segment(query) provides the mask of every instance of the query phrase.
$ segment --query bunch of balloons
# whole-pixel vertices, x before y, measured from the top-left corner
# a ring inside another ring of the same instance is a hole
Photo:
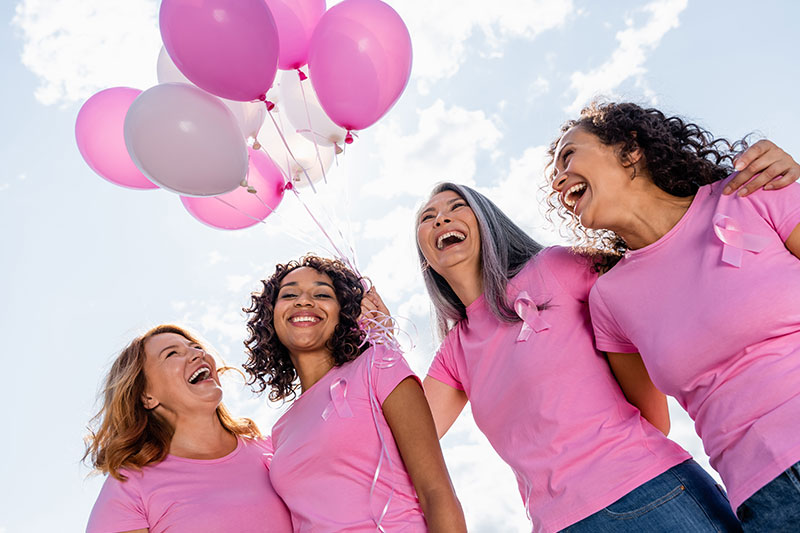
[[[323,177],[344,144],[352,142],[352,131],[361,130],[378,121],[396,102],[409,80],[411,65],[411,40],[404,22],[392,8],[380,0],[345,0],[326,11],[325,0],[162,0],[159,22],[163,45],[157,64],[158,85],[144,91],[119,86],[98,92],[85,102],[76,119],[76,139],[81,155],[94,171],[112,183],[134,189],[162,188],[177,193],[186,209],[200,221],[220,229],[241,229],[263,221],[279,204],[288,185],[312,185]]]

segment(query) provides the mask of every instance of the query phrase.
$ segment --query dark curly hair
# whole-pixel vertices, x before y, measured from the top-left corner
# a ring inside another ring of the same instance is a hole
[[[656,186],[669,194],[679,197],[693,196],[701,186],[722,180],[733,172],[734,156],[748,146],[745,139],[734,142],[721,138],[715,139],[710,132],[677,116],[667,116],[658,109],[642,107],[633,103],[606,103],[594,102],[580,112],[580,118],[567,121],[562,125],[559,135],[551,144],[548,151],[548,183],[554,179],[555,149],[567,131],[577,126],[594,135],[605,145],[616,147],[621,162],[625,162],[630,154],[637,149],[641,149],[645,172]],[[564,222],[578,242],[578,248],[599,258],[595,268],[604,272],[616,263],[629,247],[619,236],[608,230],[593,230],[582,226],[576,216],[562,205],[556,192],[552,190],[547,198],[549,219],[555,214]]]
[[[271,277],[262,281],[263,291],[251,294],[251,307],[242,309],[250,315],[247,322],[249,336],[245,342],[248,359],[243,365],[249,376],[248,384],[252,385],[255,392],[261,393],[270,387],[269,400],[276,401],[296,396],[298,374],[290,358],[288,350],[279,340],[274,327],[273,316],[274,306],[282,280],[293,270],[303,267],[309,267],[330,277],[333,282],[335,295],[340,306],[339,321],[326,345],[332,352],[335,367],[355,359],[368,348],[365,338],[365,333],[359,326],[358,320],[361,313],[361,303],[364,293],[360,277],[353,272],[341,261],[324,258],[309,254],[296,261],[276,265],[275,271]]]

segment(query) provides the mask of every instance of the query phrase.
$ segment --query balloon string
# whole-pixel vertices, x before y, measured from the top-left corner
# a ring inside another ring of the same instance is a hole
[[[374,348],[370,351],[370,357],[368,373],[368,384],[370,405],[374,423],[376,428],[380,443],[380,451],[379,460],[373,478],[369,493],[370,509],[370,513],[376,525],[376,530],[385,533],[385,529],[382,526],[382,522],[388,511],[395,493],[394,484],[394,468],[382,430],[379,421],[378,413],[382,411],[382,407],[378,401],[375,387],[373,383],[373,368],[375,365],[375,353],[378,349]],[[384,457],[387,461],[390,478],[390,492],[389,497],[379,517],[376,518],[371,505],[383,465]]]
[[[317,192],[311,179],[303,165],[300,164],[300,163],[294,155],[286,140],[282,131],[279,127],[272,114],[272,109],[268,107],[268,114],[285,147],[287,151],[294,161],[302,171],[306,178],[313,192],[315,193]]]
[[[302,98],[303,98],[305,111],[309,130],[311,131],[311,137],[314,145],[318,163],[319,163],[323,178],[326,184],[327,180],[325,169],[321,157],[318,144],[316,139],[317,135],[313,128],[308,103],[303,85],[303,82],[306,78],[305,74],[299,69],[297,69]]]
[[[335,255],[347,265],[355,273],[360,276],[355,266],[348,256],[347,256],[341,251],[324,227],[310,209],[296,189],[293,186],[289,187],[313,221],[319,228],[328,241],[333,247],[336,253]]]

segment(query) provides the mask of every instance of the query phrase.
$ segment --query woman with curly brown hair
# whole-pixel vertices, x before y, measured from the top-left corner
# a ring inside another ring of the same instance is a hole
[[[800,433],[795,429],[800,413],[800,185],[793,184],[777,195],[747,187],[752,194],[727,195],[735,176],[733,160],[735,146],[680,118],[627,103],[612,103],[584,108],[579,119],[567,123],[552,147],[554,189],[562,206],[597,243],[596,251],[622,253],[612,268],[597,281],[590,294],[591,315],[598,349],[642,361],[656,387],[677,398],[693,419],[714,467],[720,473],[745,531],[794,531],[800,518]],[[772,169],[788,181],[800,176],[800,167],[791,160]]]
[[[93,420],[97,423],[87,440],[87,454],[96,469],[108,475],[92,512],[87,528],[90,533],[193,531],[287,532],[292,530],[288,512],[269,481],[268,462],[272,447],[250,419],[234,419],[221,402],[222,392],[214,359],[197,337],[184,328],[173,325],[160,325],[135,338],[116,358],[105,381],[103,406]]]
[[[293,399],[292,405],[273,427],[274,456],[270,472],[272,483],[289,508],[296,531],[356,531],[461,532],[466,530],[462,510],[453,490],[439,446],[434,423],[420,384],[401,354],[386,344],[369,344],[359,321],[364,290],[360,279],[341,262],[310,255],[299,260],[277,265],[274,274],[263,282],[263,291],[253,294],[248,325],[250,335],[246,343],[250,355],[245,367],[260,393],[269,388],[271,400]]]

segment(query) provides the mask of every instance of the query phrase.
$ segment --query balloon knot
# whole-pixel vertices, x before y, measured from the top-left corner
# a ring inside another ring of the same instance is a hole
[[[261,145],[257,139],[254,139],[254,141],[252,147],[255,150],[259,150],[261,149]]]
[[[334,143],[335,154],[342,154],[344,150],[343,149],[338,143]]]
[[[259,100],[263,102],[266,102],[266,93],[262,94],[258,97],[258,101]]]
[[[345,143],[347,144],[351,144],[355,141],[354,140],[352,133],[349,131],[348,131],[345,138]]]
[[[273,102],[266,100],[265,101],[266,107],[268,111],[272,111],[274,109],[275,105]]]
[[[287,181],[284,186],[284,190],[291,190],[295,187],[294,186],[291,181]]]
[[[297,69],[298,75],[300,80],[303,81],[307,79],[307,75],[301,70],[299,68]]]

